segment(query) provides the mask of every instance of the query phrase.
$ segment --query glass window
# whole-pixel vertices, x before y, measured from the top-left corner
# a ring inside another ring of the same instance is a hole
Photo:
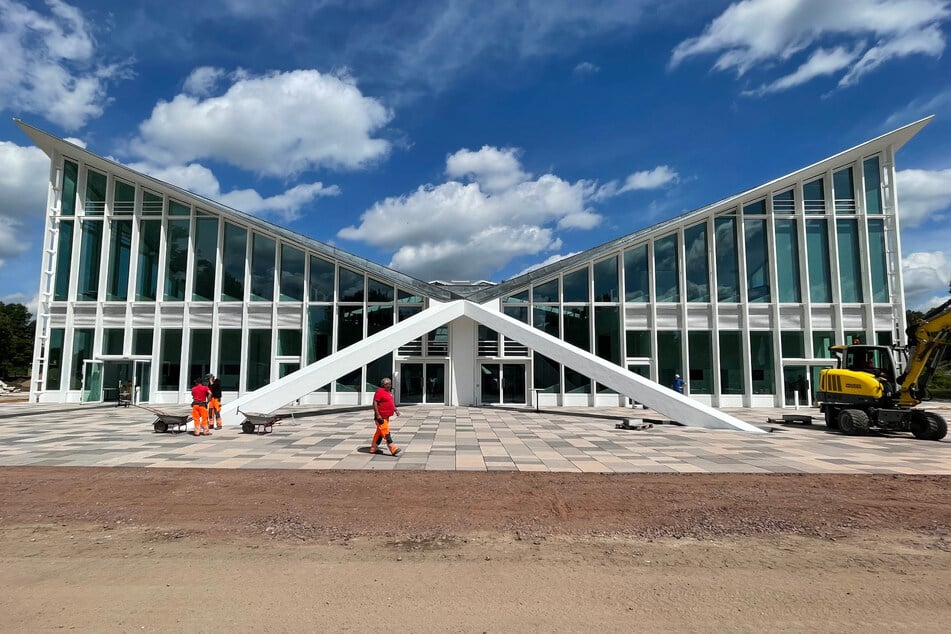
[[[339,315],[337,328],[338,332],[337,351],[341,350],[363,339],[363,306],[338,306]]]
[[[783,331],[781,334],[781,349],[782,357],[788,359],[798,359],[805,358],[805,350],[804,333],[801,331]]]
[[[111,225],[111,239],[110,243],[106,299],[110,301],[125,301],[128,296],[128,289],[132,234],[132,220],[112,220]]]
[[[393,373],[393,353],[389,353],[373,361],[366,366],[366,380],[365,391],[370,392],[374,392],[379,387],[380,381],[384,378],[392,377]]]
[[[533,323],[534,327],[547,333],[555,337],[560,337],[559,320],[559,308],[556,306],[535,306],[533,310]]]
[[[133,329],[132,355],[147,355],[151,356],[153,352],[153,339],[154,329]]]
[[[215,284],[218,235],[218,217],[202,215],[196,217],[195,224],[196,233],[194,242],[195,256],[194,267],[193,300],[204,301],[213,301]]]
[[[69,160],[65,160],[64,165],[63,180],[61,200],[61,215],[68,216],[73,216],[75,212],[78,175],[78,164]]]
[[[499,333],[485,326],[480,324],[477,330],[477,346],[478,356],[487,357],[494,357],[499,356]]]
[[[887,346],[891,346],[893,343],[893,337],[891,331],[876,331],[876,341],[877,345]]]
[[[825,213],[825,204],[824,181],[823,177],[803,184],[803,199],[805,213],[810,214],[821,214]]]
[[[237,391],[239,387],[242,355],[241,329],[224,329],[219,332],[219,358],[217,379],[220,379],[222,390]]]
[[[181,329],[161,329],[161,345],[159,379],[159,390],[166,391],[178,391],[180,387],[181,361],[182,344],[183,338]]]
[[[162,213],[164,208],[163,196],[147,191],[143,191],[143,198],[142,213],[146,215],[158,215]]]
[[[555,303],[559,302],[558,284],[558,280],[556,279],[533,287],[533,297],[535,303]]]
[[[618,265],[617,256],[595,263],[593,267],[594,297],[594,301],[599,302],[619,302],[619,288]]]
[[[135,186],[116,179],[115,184],[112,209],[112,213],[124,215],[133,213],[135,200]]]
[[[787,303],[797,303],[801,301],[800,283],[798,236],[797,221],[777,219],[775,224],[776,238],[776,256],[779,293],[779,301]]]
[[[310,306],[308,310],[308,320],[309,330],[307,363],[313,363],[331,355],[332,351],[333,319],[332,306],[326,305]]]
[[[432,356],[447,356],[448,352],[449,330],[448,326],[441,326],[427,333],[427,353]]]
[[[166,273],[165,277],[164,300],[183,301],[185,297],[185,282],[187,267],[189,227],[189,220],[170,220],[167,225],[166,258],[165,263]]]
[[[744,225],[746,249],[746,259],[749,302],[771,302],[769,282],[769,262],[765,220],[744,220]]]
[[[303,301],[304,293],[305,255],[303,251],[282,243],[281,250],[280,301]]]
[[[584,268],[564,275],[563,286],[563,292],[564,302],[589,302],[588,269]]]
[[[187,388],[190,389],[195,379],[200,379],[204,380],[211,371],[211,347],[212,331],[209,329],[195,329],[191,331],[191,338],[190,359],[188,377],[188,384]]]
[[[744,205],[743,208],[743,215],[766,215],[766,201],[764,199]]]
[[[649,261],[647,255],[647,244],[625,251],[624,255],[625,287],[625,300],[629,302],[645,303],[649,301]]]
[[[341,267],[339,273],[339,278],[338,301],[343,302],[364,302],[364,275],[360,273]]]
[[[71,265],[73,233],[73,221],[62,220],[59,224],[58,243],[56,261],[56,272],[54,294],[54,300],[59,301],[64,301],[68,299]]]
[[[75,390],[82,389],[83,373],[83,360],[92,360],[94,347],[94,329],[74,329],[73,334],[73,344],[70,375],[70,389]]]
[[[566,366],[564,367],[565,378],[565,393],[591,393],[591,380],[584,375]]]
[[[258,234],[252,233],[251,287],[251,301],[273,301],[274,284],[276,243],[274,239]]]
[[[84,206],[84,210],[87,215],[101,215],[105,212],[106,194],[106,184],[107,180],[106,175],[92,170],[87,169],[86,188]]]
[[[270,381],[271,349],[271,329],[249,329],[248,334],[249,351],[247,355],[247,390],[252,391],[267,385]]]
[[[79,278],[77,297],[78,301],[96,301],[98,297],[98,289],[100,277],[100,261],[102,241],[102,232],[103,226],[102,221],[83,221],[82,226]]]
[[[103,328],[102,353],[105,355],[122,355],[124,342],[124,329],[120,328]]]
[[[717,291],[718,301],[726,303],[736,303],[740,302],[739,283],[739,275],[737,253],[736,219],[732,217],[723,216],[715,219],[716,253]]]
[[[420,295],[401,289],[397,289],[397,303],[423,303],[423,299]],[[527,299],[527,291],[524,292]]]
[[[621,329],[619,308],[615,306],[596,306],[595,311],[595,354],[600,357],[613,363],[620,365],[622,360],[621,355]]]
[[[807,251],[809,272],[810,301],[817,303],[828,303],[832,301],[831,280],[827,220],[806,220]]]
[[[863,164],[864,182],[866,214],[882,214],[881,174],[879,157],[875,156],[865,160]]]
[[[834,333],[831,331],[813,331],[813,358],[832,358],[832,354],[830,348],[834,343]]]
[[[689,371],[687,379],[689,383],[690,394],[713,394],[712,333],[708,331],[689,331],[688,336],[689,362]]]
[[[720,394],[744,394],[744,371],[743,350],[740,331],[719,331],[718,335],[719,341],[719,352],[718,363],[720,370]]]
[[[525,290],[518,293],[510,295],[502,299],[503,306],[505,304],[527,304],[529,301],[529,290]]]
[[[300,356],[301,352],[301,331],[296,329],[278,329],[277,356]]]
[[[171,199],[169,201],[169,216],[189,216],[191,212],[190,206]]]
[[[777,193],[773,197],[773,210],[774,214],[791,214],[795,213],[795,190],[791,189],[784,192]]]
[[[529,323],[529,307],[520,305],[503,305],[503,313],[510,317],[527,324]]]
[[[368,337],[384,330],[394,324],[394,310],[392,305],[375,305],[367,307],[367,335]]]
[[[376,280],[372,278],[368,278],[367,285],[367,293],[368,301],[373,302],[394,302],[394,289],[392,285]]]
[[[668,387],[672,386],[675,374],[683,376],[682,361],[682,333],[675,331],[657,331],[657,339],[658,381]]]
[[[362,380],[363,368],[361,367],[339,378],[335,383],[335,388],[337,392],[358,392],[361,390]]]
[[[838,213],[847,213],[854,214],[856,210],[855,196],[853,178],[853,169],[849,167],[833,173],[833,188],[835,200],[835,211]]]
[[[627,348],[626,353],[627,357],[651,357],[651,331],[626,331],[626,340]]]
[[[533,376],[533,384],[535,389],[548,393],[556,393],[560,391],[560,367],[558,363],[536,352],[534,353]]]
[[[678,261],[678,234],[674,234],[654,241],[655,282],[656,302],[676,302],[680,301],[678,281],[679,274]]]
[[[862,303],[863,299],[859,245],[858,226],[856,221],[848,220],[836,220],[838,241],[840,282],[841,286],[841,301],[845,303]]]
[[[48,357],[46,375],[46,390],[61,390],[61,374],[62,370],[65,329],[61,328],[52,328],[50,332],[49,354]]]
[[[890,302],[887,274],[886,249],[887,251],[883,220],[877,219],[869,219],[868,223],[869,235],[869,264],[871,276],[873,302]]]
[[[708,254],[708,249],[706,231],[706,223],[687,228],[684,232],[685,250],[686,295],[688,302],[710,302],[710,296]]]
[[[564,341],[590,352],[589,313],[588,306],[564,306]]]
[[[750,332],[750,347],[751,367],[753,394],[775,394],[772,336],[772,332]]]
[[[311,255],[310,262],[309,297],[311,302],[332,302],[334,298],[334,263],[312,256]]]
[[[223,275],[221,296],[223,301],[242,301],[244,297],[245,269],[247,245],[247,229],[225,222],[222,262]]]
[[[157,294],[158,266],[161,229],[161,220],[144,220],[140,222],[139,248],[137,273],[136,300],[155,301]]]

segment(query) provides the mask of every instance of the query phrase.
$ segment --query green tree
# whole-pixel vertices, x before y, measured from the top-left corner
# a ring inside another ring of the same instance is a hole
[[[25,377],[30,375],[32,362],[32,356],[35,327],[35,322],[26,306],[22,304],[0,302],[0,375],[3,379]]]

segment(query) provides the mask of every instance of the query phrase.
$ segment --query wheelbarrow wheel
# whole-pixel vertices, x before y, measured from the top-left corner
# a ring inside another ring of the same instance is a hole
[[[154,431],[160,433],[164,433],[168,431],[168,426],[167,422],[159,420],[154,423]]]
[[[256,426],[252,422],[245,420],[242,424],[242,431],[245,433],[250,434],[254,432]]]

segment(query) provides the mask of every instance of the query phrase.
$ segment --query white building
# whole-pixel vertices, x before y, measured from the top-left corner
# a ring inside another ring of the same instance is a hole
[[[345,357],[349,347],[387,330],[355,370],[340,371],[346,364],[325,363],[320,385],[285,378],[292,389],[286,399],[318,404],[366,404],[380,378],[392,375],[398,403],[550,405],[620,405],[639,393],[612,391],[613,375],[597,371],[607,360],[619,378],[625,369],[668,387],[676,373],[685,377],[689,399],[710,406],[775,406],[808,401],[820,368],[831,365],[829,346],[857,338],[868,343],[897,343],[905,329],[894,154],[929,121],[925,119],[723,200],[501,283],[426,283],[150,177],[18,121],[17,125],[52,159],[31,392],[32,402],[92,402],[114,400],[123,382],[133,383],[139,403],[186,403],[192,378],[213,372],[222,378],[226,402],[259,389],[320,360]],[[396,335],[409,318],[457,299],[529,325],[525,336],[476,309],[433,326],[423,336],[404,341]],[[577,348],[528,336],[539,330]]]

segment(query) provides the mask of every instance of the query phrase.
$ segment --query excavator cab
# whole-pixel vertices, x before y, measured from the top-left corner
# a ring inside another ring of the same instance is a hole
[[[883,379],[893,383],[896,377],[894,361],[889,348],[883,346],[861,345],[849,345],[847,346],[833,346],[832,350],[838,360],[838,367],[850,370],[869,373],[879,379]]]

